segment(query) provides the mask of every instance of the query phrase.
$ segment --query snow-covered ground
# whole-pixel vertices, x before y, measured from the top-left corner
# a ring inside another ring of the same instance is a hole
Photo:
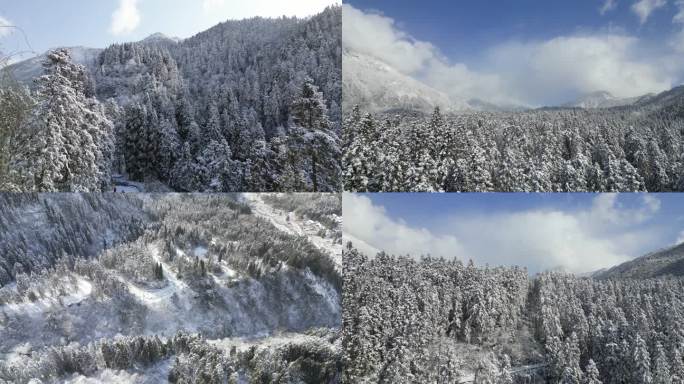
[[[191,306],[189,301],[193,291],[187,284],[178,278],[172,268],[161,259],[159,252],[159,244],[153,243],[148,249],[152,257],[155,262],[161,264],[164,274],[164,278],[168,283],[165,287],[156,289],[154,288],[141,288],[127,280],[121,279],[128,287],[129,291],[143,304],[149,308],[163,313],[172,310],[170,306],[174,305],[171,300],[174,295],[179,298],[178,302],[183,308],[190,309]]]
[[[59,297],[52,297],[42,298],[33,302],[13,303],[0,306],[0,312],[9,315],[25,314],[33,316],[41,316],[49,309],[56,306],[69,306],[77,304],[89,297],[92,292],[92,284],[85,279],[79,278],[76,285],[77,289],[72,293],[68,295]]]
[[[341,270],[342,264],[342,253],[343,245],[335,242],[334,237],[323,237],[319,234],[325,231],[325,227],[321,224],[311,220],[300,218],[293,212],[287,212],[273,207],[263,201],[259,194],[251,193],[246,193],[244,196],[255,214],[269,221],[278,229],[286,233],[297,236],[304,236],[320,250],[328,254],[332,259],[339,270]]]
[[[333,313],[341,313],[340,302],[340,296],[334,288],[330,284],[326,284],[323,280],[315,275],[307,268],[304,274],[310,285],[314,290],[317,294],[324,298]]]
[[[133,372],[122,370],[105,369],[93,377],[89,377],[78,374],[74,374],[63,381],[64,384],[97,384],[108,383],[125,384],[160,383],[167,382],[173,359],[167,359],[137,372]]]
[[[112,175],[112,180],[114,185],[112,190],[118,193],[134,193],[145,192],[145,187],[144,183],[130,181],[126,176],[118,174]]]

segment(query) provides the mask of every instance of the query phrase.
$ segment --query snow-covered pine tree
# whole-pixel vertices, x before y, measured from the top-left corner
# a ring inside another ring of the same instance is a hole
[[[668,361],[668,357],[666,356],[665,351],[660,342],[656,342],[655,351],[655,355],[653,377],[653,384],[672,384],[672,377],[670,371],[670,365]]]
[[[675,347],[672,358],[672,365],[671,369],[672,375],[672,384],[684,384],[684,361],[681,354],[679,348]]]
[[[109,169],[110,165],[105,163],[111,160],[112,127],[98,101],[86,96],[87,73],[83,66],[72,63],[69,51],[65,49],[58,49],[49,53],[44,64],[46,74],[37,79],[37,105],[29,121],[29,127],[26,131],[25,147],[15,167],[22,176],[24,184],[22,189],[44,191],[99,191],[110,182],[102,173],[104,168]]]
[[[597,367],[593,359],[590,359],[586,367],[582,384],[602,384],[600,379],[600,375]]]
[[[293,101],[290,109],[293,119],[294,127],[290,127],[294,147],[303,146],[305,159],[301,159],[300,164],[307,164],[311,185],[310,190],[315,192],[322,191],[331,191],[339,190],[339,179],[341,171],[339,162],[341,158],[341,153],[339,139],[336,133],[331,129],[331,125],[327,115],[327,108],[325,99],[312,80],[309,78],[304,81],[300,97]]]
[[[646,343],[641,336],[637,334],[634,343],[633,355],[632,355],[634,366],[632,376],[633,382],[639,384],[651,384],[653,381],[651,370],[650,355]]]

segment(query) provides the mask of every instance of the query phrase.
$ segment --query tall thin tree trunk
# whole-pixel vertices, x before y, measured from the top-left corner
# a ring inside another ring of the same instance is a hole
[[[317,160],[315,152],[312,151],[312,174],[313,192],[318,192],[317,170]]]

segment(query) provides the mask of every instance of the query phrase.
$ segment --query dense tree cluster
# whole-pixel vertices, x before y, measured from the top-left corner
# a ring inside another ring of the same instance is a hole
[[[7,190],[10,186],[6,185],[7,179],[10,172],[10,166],[13,162],[13,155],[16,155],[14,148],[20,138],[20,128],[30,113],[34,106],[34,101],[27,90],[9,79],[8,76],[0,74],[0,111],[3,111],[0,115],[0,186],[3,190]]]
[[[344,377],[350,382],[406,383],[419,382],[458,382],[460,371],[447,358],[435,364],[435,351],[443,339],[483,346],[498,342],[501,334],[513,334],[522,321],[527,297],[528,282],[526,271],[516,268],[477,269],[471,264],[465,266],[457,261],[448,261],[427,258],[419,262],[407,257],[396,258],[382,253],[372,259],[349,248],[344,255],[343,325]],[[489,371],[496,372],[498,377],[506,374],[506,370],[495,367]]]
[[[8,108],[10,129],[5,128],[3,134],[9,161],[8,169],[2,175],[2,186],[7,190],[55,192],[75,191],[97,191],[103,189],[111,183],[111,164],[113,152],[113,125],[106,116],[104,109],[89,87],[89,77],[85,67],[72,63],[69,50],[59,49],[49,53],[44,64],[45,74],[36,80],[37,86],[33,102],[25,93],[5,91],[3,100],[10,105],[1,105]],[[25,110],[35,103],[29,114]]]
[[[142,209],[142,201],[134,197],[121,195],[103,195],[93,194],[71,195],[29,194],[6,194],[0,194],[0,282],[0,286],[9,283],[19,273],[39,272],[54,265],[59,259],[66,255],[77,257],[90,257],[98,251],[122,242],[133,240],[142,234],[147,216]],[[108,231],[109,237],[103,236]]]
[[[127,175],[131,180],[150,183],[159,181],[179,191],[335,191],[340,190],[341,8],[334,6],[310,18],[251,19],[225,22],[195,36],[179,42],[156,39],[110,46],[99,54],[91,69],[72,64],[68,50],[57,50],[47,54],[45,75],[39,79],[37,89],[29,94],[19,87],[4,87],[0,95],[0,149],[12,150],[0,157],[0,187],[6,190],[67,191],[97,191],[110,189],[112,173]]]
[[[152,258],[147,248],[147,244],[143,239],[139,239],[105,251],[100,255],[99,260],[105,268],[116,270],[125,275],[128,279],[137,283],[143,283],[155,279],[162,280],[158,277],[163,274],[158,263]]]
[[[171,360],[171,368],[167,380],[172,383],[184,383],[199,382],[211,384],[235,383],[244,380],[251,382],[271,382],[315,384],[339,382],[339,354],[332,344],[323,338],[304,341],[295,341],[273,348],[262,348],[253,346],[244,351],[226,351],[210,344],[200,336],[179,332],[172,337],[164,340],[156,336],[128,336],[102,340],[83,346],[72,344],[66,346],[46,348],[29,361],[11,363],[0,361],[0,379],[10,382],[23,383],[36,379],[52,381],[74,374],[88,376],[104,370],[132,370],[143,371],[160,362]]]
[[[338,333],[322,329],[323,333],[313,332],[317,338],[309,337],[305,340],[289,343],[277,348],[260,348],[252,347],[238,356],[244,365],[251,367],[250,378],[265,382],[304,383],[340,383],[342,357],[338,345]]]
[[[681,116],[681,107],[676,104],[668,107],[640,107],[599,110],[539,110],[515,113],[474,113],[444,116],[437,108],[429,118],[420,113],[364,115],[357,108],[345,118],[343,167],[345,191],[500,191],[504,192],[617,191],[642,191],[663,192],[684,190],[684,120]]]
[[[668,278],[638,279],[614,279],[580,278],[573,275],[547,272],[530,279],[525,271],[517,268],[477,268],[454,261],[392,257],[382,253],[371,259],[351,248],[345,252],[343,307],[343,342],[346,379],[355,382],[458,382],[466,372],[474,372],[474,383],[504,382],[517,383],[539,382],[584,384],[639,383],[684,383],[684,331],[681,318],[684,307],[684,280]],[[473,355],[484,353],[481,349],[464,349],[469,345],[479,346],[493,356],[477,361],[462,360],[458,352]]]
[[[684,331],[681,318],[684,307],[684,282],[679,279],[611,280],[582,279],[567,275],[549,273],[536,278],[532,294],[535,326],[538,339],[544,343],[549,361],[549,380],[570,383],[601,382],[605,384],[620,383],[684,383]]]
[[[176,249],[191,249],[198,246],[205,247],[211,256],[205,261],[205,270],[213,270],[218,263],[224,263],[240,271],[247,271],[250,275],[257,277],[280,270],[286,265],[300,270],[307,269],[329,281],[333,286],[340,290],[342,286],[341,276],[336,269],[334,260],[327,254],[321,251],[303,237],[293,236],[275,229],[269,222],[252,214],[248,206],[231,200],[226,195],[190,195],[164,199],[160,199],[152,203],[151,209],[165,219],[153,237],[166,239],[163,255],[163,259],[175,262],[178,269],[191,273],[198,270],[193,265],[201,265],[192,258],[176,258]],[[337,211],[341,206],[341,201],[337,198],[338,204]]]

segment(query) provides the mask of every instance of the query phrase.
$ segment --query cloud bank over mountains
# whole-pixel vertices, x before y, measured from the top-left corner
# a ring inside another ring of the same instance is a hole
[[[499,104],[515,104],[529,106],[556,105],[573,97],[604,90],[621,99],[665,91],[676,85],[684,73],[684,32],[675,33],[659,48],[637,36],[607,25],[603,30],[586,31],[539,40],[516,40],[502,41],[496,45],[482,48],[482,64],[474,68],[455,58],[447,58],[430,42],[417,40],[401,28],[398,21],[374,11],[367,11],[345,4],[343,8],[343,44],[345,48],[380,59],[397,70],[459,100],[477,99]],[[651,14],[659,9],[661,1],[642,0],[634,4],[633,11],[645,24]],[[617,2],[607,1],[599,11],[605,13],[617,7]],[[674,26],[684,26],[684,13],[680,12],[672,20]]]
[[[589,206],[574,209],[544,208],[502,212],[465,213],[447,217],[434,218],[436,223],[439,219],[441,231],[419,227],[400,219],[393,218],[384,207],[375,203],[366,195],[345,194],[343,199],[344,229],[345,237],[363,252],[373,256],[378,249],[397,255],[409,254],[415,257],[429,254],[436,257],[455,258],[465,261],[472,258],[478,265],[513,265],[526,266],[532,273],[550,269],[561,268],[578,274],[618,265],[638,255],[643,244],[657,243],[657,232],[648,225],[661,209],[660,199],[645,194],[637,205],[624,206],[617,194],[601,194],[596,196]],[[449,213],[449,207],[445,206],[444,211]]]

